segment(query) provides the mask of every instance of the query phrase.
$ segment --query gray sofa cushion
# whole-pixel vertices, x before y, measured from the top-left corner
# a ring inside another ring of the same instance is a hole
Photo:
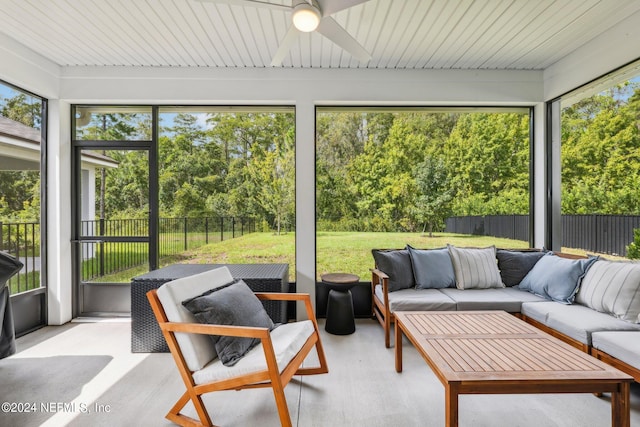
[[[636,323],[640,312],[640,263],[634,262],[616,262],[604,260],[599,260],[591,266],[586,274],[576,297],[576,301],[595,310],[609,314],[623,320]]]
[[[585,259],[569,259],[560,257],[549,252],[539,260],[519,284],[519,289],[525,290],[548,299],[566,304],[570,304],[574,301],[575,295],[582,279],[591,265],[598,258],[592,257]]]
[[[447,245],[451,258],[455,274],[456,286],[459,289],[477,289],[500,288],[504,287],[497,265],[495,246],[484,248],[459,248],[452,245]]]
[[[407,245],[413,270],[416,288],[420,289],[455,287],[455,276],[449,252],[447,248],[425,250],[415,249]]]
[[[518,293],[513,293],[505,292],[505,289],[467,289],[463,290],[457,289],[441,289],[440,291],[456,302],[458,311],[469,310],[502,310],[513,313],[520,312],[522,303],[519,293],[526,297],[528,293],[523,291],[515,291]]]
[[[594,332],[592,335],[592,346],[636,368],[640,369],[640,331],[620,331],[608,332]]]
[[[640,330],[640,325],[620,320],[610,315],[598,312],[585,306],[575,304],[573,305],[565,305],[562,310],[555,310],[547,315],[547,326],[584,344],[591,345],[591,333],[599,331],[611,331]]]
[[[405,289],[388,294],[389,298],[389,308],[391,312],[400,311],[456,311],[456,302],[442,293],[437,289]],[[379,284],[375,288],[376,296],[383,302],[382,288]]]
[[[388,291],[391,292],[414,287],[415,285],[409,252],[406,250],[380,250],[374,249],[372,252],[377,268],[387,274],[388,278]]]
[[[545,300],[542,302],[523,302],[521,309],[522,314],[547,326],[548,317],[550,313],[558,311],[562,311],[566,306],[552,301]]]

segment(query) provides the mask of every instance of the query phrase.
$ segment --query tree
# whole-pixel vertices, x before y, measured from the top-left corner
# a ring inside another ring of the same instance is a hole
[[[424,224],[423,229],[423,234],[428,227],[429,237],[432,237],[434,228],[440,228],[443,224],[445,219],[450,216],[451,210],[451,203],[454,193],[453,187],[451,185],[451,179],[443,160],[440,158],[426,158],[421,164],[417,166],[415,176],[418,193],[413,210],[416,219]]]
[[[448,169],[453,174],[451,181],[456,190],[453,207],[453,215],[481,215],[494,214],[493,207],[502,206],[507,208],[504,214],[521,214],[528,213],[529,175],[529,131],[528,116],[514,113],[473,113],[461,115],[443,148],[444,158]],[[518,200],[510,200],[516,196]]]
[[[23,124],[30,127],[40,128],[41,123],[42,105],[42,101],[41,100],[21,93],[13,97],[3,99],[4,104],[0,110],[0,115],[9,119]]]

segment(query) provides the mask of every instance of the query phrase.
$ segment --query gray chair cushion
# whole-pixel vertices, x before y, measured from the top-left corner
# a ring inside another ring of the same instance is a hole
[[[548,314],[547,321],[547,326],[584,344],[591,345],[591,333],[599,331],[613,331],[640,330],[640,325],[623,321],[607,314],[601,313],[584,306],[575,304],[573,305],[564,305],[562,310],[554,311]]]
[[[274,329],[274,324],[260,301],[244,281],[240,280],[227,286],[215,288],[199,296],[183,301],[183,305],[192,313],[200,323],[207,324],[241,326],[266,328],[270,330]],[[261,342],[256,338],[211,335],[219,358],[224,366],[233,366],[252,348]]]
[[[389,297],[389,308],[391,312],[400,311],[456,311],[456,302],[442,293],[437,289],[406,289],[387,294]],[[383,302],[382,288],[379,284],[375,289],[376,296]]]
[[[576,301],[595,310],[609,314],[623,320],[636,323],[640,314],[640,262],[616,262],[604,260],[598,260],[591,266],[586,274],[576,297]]]
[[[407,245],[411,261],[415,282],[416,289],[442,288],[455,287],[455,276],[449,252],[447,248],[425,250],[415,249]]]
[[[388,289],[390,293],[398,290],[411,288],[415,286],[413,272],[408,250],[380,250],[374,249],[372,252],[377,268],[387,274],[388,278]]]
[[[640,331],[618,331],[612,332],[608,331],[606,332],[594,332],[592,335],[592,346],[640,370]]]
[[[308,339],[315,331],[313,321],[305,320],[281,325],[271,332],[271,341],[279,371],[282,372],[293,358],[297,355]],[[234,365],[230,367],[223,365],[220,359],[213,360],[201,370],[194,372],[193,377],[196,384],[200,384],[227,379],[241,375],[264,371],[268,369],[262,344],[253,348],[241,359]]]
[[[519,289],[525,290],[548,299],[566,304],[570,304],[574,301],[580,282],[593,262],[598,258],[592,257],[585,259],[569,259],[560,257],[549,252],[539,260],[519,284]]]
[[[477,289],[500,288],[504,287],[497,265],[495,246],[484,248],[458,248],[452,245],[447,245],[451,258],[455,274],[456,286],[459,289]]]

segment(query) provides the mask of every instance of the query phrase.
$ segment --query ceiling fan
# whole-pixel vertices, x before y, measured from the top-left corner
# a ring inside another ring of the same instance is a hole
[[[299,33],[317,31],[348,52],[355,58],[364,63],[371,59],[371,55],[341,26],[329,15],[365,2],[370,0],[292,0],[292,6],[272,3],[260,0],[197,0],[203,2],[221,3],[252,7],[266,8],[291,12],[292,23],[271,62],[271,67],[280,65],[292,46],[297,40]]]

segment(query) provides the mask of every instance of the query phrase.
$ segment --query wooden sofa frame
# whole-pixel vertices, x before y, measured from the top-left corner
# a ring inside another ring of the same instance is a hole
[[[383,328],[386,348],[390,348],[391,338],[390,340],[391,327],[395,320],[393,314],[389,309],[388,292],[388,282],[389,278],[387,274],[376,268],[371,269],[372,275],[371,289],[372,291],[372,309],[373,317],[376,318]],[[511,313],[541,330],[563,341],[584,352],[588,353],[610,365],[634,377],[635,381],[640,383],[640,369],[630,365],[608,354],[572,338],[520,313]],[[383,291],[383,301],[380,301],[375,294],[375,285],[381,283]],[[556,252],[556,255],[571,259],[576,259],[585,258],[579,255]]]
[[[284,388],[294,375],[309,375],[329,373],[315,315],[311,303],[309,294],[279,293],[254,293],[260,300],[303,301],[305,306],[308,319],[313,322],[314,330],[301,349],[281,372],[277,364],[269,330],[264,328],[212,325],[193,323],[169,322],[155,289],[146,294],[185,385],[186,390],[166,415],[167,419],[181,426],[194,426],[213,427],[212,422],[201,398],[203,394],[215,391],[271,387],[273,391],[280,420],[282,427],[288,427],[292,425],[284,392]],[[175,333],[187,333],[257,338],[261,340],[267,366],[266,370],[247,374],[208,383],[196,385],[175,337]],[[301,368],[302,363],[315,345],[319,363],[319,367]],[[199,421],[180,412],[189,401],[193,402]]]

